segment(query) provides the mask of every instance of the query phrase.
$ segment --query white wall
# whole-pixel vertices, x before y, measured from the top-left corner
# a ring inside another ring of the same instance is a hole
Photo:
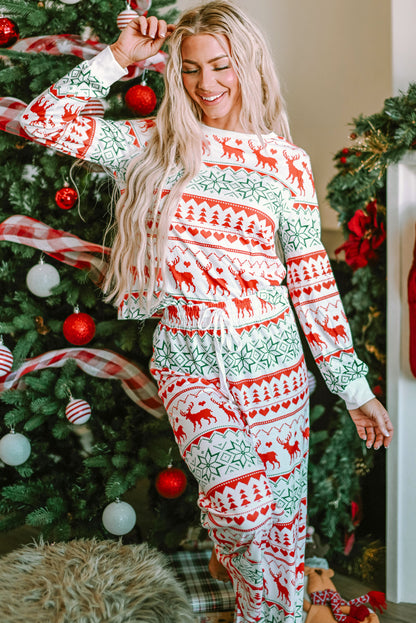
[[[387,188],[387,257],[388,261],[387,270],[387,382],[388,409],[396,430],[396,438],[388,452],[387,473],[387,596],[391,601],[416,603],[414,560],[416,556],[416,536],[414,528],[414,520],[416,513],[416,458],[413,441],[416,435],[416,422],[413,409],[416,399],[416,382],[409,365],[409,308],[407,298],[407,281],[412,260],[414,240],[414,228],[416,217],[416,153],[410,152],[396,165],[389,168]],[[416,81],[416,40],[411,29],[416,19],[416,3],[412,0],[392,0],[392,61],[394,94],[406,90],[409,83]]]
[[[361,113],[370,114],[381,109],[385,98],[392,94],[391,66],[391,37],[390,0],[255,0],[239,0],[238,5],[255,20],[265,33],[273,52],[287,102],[294,141],[306,149],[311,156],[321,208],[323,238],[329,252],[342,240],[337,225],[337,214],[325,204],[326,186],[334,174],[333,155],[341,148],[349,145],[350,121]],[[177,0],[177,7],[182,10],[199,4],[198,0]]]

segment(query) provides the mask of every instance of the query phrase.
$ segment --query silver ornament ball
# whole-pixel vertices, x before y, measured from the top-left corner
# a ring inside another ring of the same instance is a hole
[[[42,262],[40,262],[29,270],[27,274],[26,281],[27,286],[30,291],[37,296],[42,297],[46,297],[50,296],[53,287],[54,287],[60,283],[60,278],[58,270],[50,264]]]
[[[29,440],[23,435],[19,433],[12,432],[7,434],[0,439],[0,459],[6,464],[12,466],[17,466],[23,464],[29,457],[31,453],[31,445]]]
[[[136,513],[131,505],[122,501],[115,501],[106,506],[102,515],[102,521],[105,528],[110,533],[118,536],[125,535],[133,529],[136,523]]]

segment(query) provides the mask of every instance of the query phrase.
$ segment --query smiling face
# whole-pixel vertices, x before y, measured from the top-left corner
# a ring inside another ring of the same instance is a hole
[[[183,85],[189,96],[202,109],[202,122],[209,126],[227,130],[238,131],[242,130],[239,118],[241,107],[241,98],[238,77],[231,64],[229,43],[225,36],[221,35],[200,34],[186,37],[183,41],[181,50],[182,56],[182,71]]]

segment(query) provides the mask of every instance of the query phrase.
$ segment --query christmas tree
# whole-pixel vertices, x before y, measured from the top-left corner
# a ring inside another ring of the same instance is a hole
[[[0,93],[4,113],[0,138],[0,282],[1,293],[0,344],[0,531],[6,531],[24,524],[34,526],[49,540],[65,540],[78,537],[110,538],[114,534],[127,534],[129,540],[146,540],[164,549],[176,548],[191,524],[197,523],[196,486],[177,450],[173,435],[148,371],[155,319],[138,326],[137,321],[117,321],[117,309],[104,301],[100,286],[108,250],[101,246],[109,221],[113,184],[99,166],[86,165],[26,139],[19,130],[16,113],[79,62],[94,55],[117,38],[121,28],[135,13],[154,15],[172,23],[177,15],[172,0],[138,0],[126,6],[124,0],[48,0],[42,1],[14,0],[2,2],[4,16],[0,22]],[[144,66],[133,66],[126,79],[114,84],[106,103],[97,100],[86,114],[98,114],[117,119],[148,115],[163,97],[163,71],[165,52],[149,60],[145,88],[142,84]],[[135,491],[143,492],[140,503]],[[183,494],[185,475],[188,483]]]

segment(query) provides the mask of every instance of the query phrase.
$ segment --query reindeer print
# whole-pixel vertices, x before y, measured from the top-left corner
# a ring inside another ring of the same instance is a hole
[[[184,308],[187,321],[191,322],[199,319],[200,315],[200,309],[198,306],[194,305],[188,305],[184,307]]]
[[[297,182],[299,192],[304,195],[305,191],[303,179],[303,171],[299,170],[293,163],[300,158],[300,154],[296,154],[292,156],[289,155],[285,149],[283,152],[283,154],[286,160],[289,170],[287,178],[291,184]]]
[[[178,287],[182,289],[183,285],[187,286],[188,292],[192,290],[194,293],[196,290],[194,283],[195,276],[192,272],[186,271],[182,272],[177,270],[176,266],[180,263],[180,257],[176,257],[172,262],[167,262],[167,266],[168,266],[175,280]]]
[[[173,431],[176,439],[178,443],[183,443],[186,439],[186,435],[182,425],[180,424],[179,423],[179,418],[175,417],[175,425],[172,425]]]
[[[323,341],[318,333],[313,332],[313,328],[311,324],[305,321],[305,328],[304,333],[307,340],[311,347],[317,346],[317,348],[326,349],[327,347],[326,343]],[[310,330],[307,333],[306,328]]]
[[[263,146],[257,146],[249,139],[248,143],[251,149],[257,158],[257,166],[261,166],[264,170],[266,167],[272,171],[278,172],[277,165],[277,159],[271,156],[267,156],[262,154]]]
[[[278,595],[281,599],[283,599],[289,606],[290,602],[289,591],[287,587],[284,583],[284,575],[282,571],[274,574],[271,570],[271,574],[275,581],[277,589]]]
[[[334,339],[337,344],[341,344],[340,340],[347,342],[349,341],[349,337],[344,323],[340,323],[334,326],[329,326],[329,318],[325,317],[322,323],[318,319],[317,322],[325,331],[330,337]]]
[[[315,185],[313,176],[310,168],[307,162],[303,161],[302,164],[303,167],[310,181],[312,189],[312,192],[315,192]]]
[[[46,97],[41,96],[32,106],[30,112],[31,116],[36,115],[38,123],[45,128],[47,127],[52,128],[54,127],[53,123],[49,116],[46,114],[48,110],[54,104]],[[22,115],[22,121],[28,120],[29,116],[28,112]]]
[[[231,139],[227,137],[223,138],[217,137],[219,136],[214,135],[214,139],[223,146],[223,156],[227,156],[229,158],[234,158],[238,161],[245,162],[244,150],[240,148],[234,147],[227,144],[227,141],[230,141]]]
[[[181,416],[189,420],[193,424],[194,432],[197,426],[201,427],[204,420],[205,420],[209,423],[216,421],[216,418],[212,411],[208,408],[200,409],[197,407],[203,405],[198,405],[194,411],[195,404],[191,401],[186,411],[180,411]]]
[[[212,263],[209,261],[205,267],[197,260],[195,260],[197,265],[202,271],[208,283],[208,295],[211,291],[214,296],[217,292],[217,288],[223,294],[231,294],[227,283],[224,278],[218,277],[213,277],[209,271],[212,270]]]
[[[249,298],[244,299],[234,298],[232,300],[236,307],[238,311],[238,316],[244,316],[246,312],[248,315],[252,314],[253,310],[251,302]]]
[[[258,440],[255,445],[255,449],[259,457],[265,465],[269,462],[274,468],[275,466],[280,467],[280,463],[278,460],[277,455],[275,451],[262,452],[258,451],[262,441]]]
[[[295,457],[301,452],[300,449],[299,441],[295,439],[294,443],[291,443],[290,441],[292,437],[292,433],[290,432],[286,438],[286,439],[282,441],[281,439],[277,438],[277,442],[283,446],[283,447],[288,453],[290,457],[291,463]]]
[[[229,271],[237,280],[241,288],[242,295],[247,295],[249,290],[253,292],[257,291],[259,283],[259,280],[255,279],[245,279],[242,277],[242,273],[237,270],[234,270],[232,266],[229,266]]]
[[[228,417],[230,422],[234,422],[238,423],[240,422],[240,418],[239,417],[234,410],[229,408],[225,403],[222,403],[218,402],[212,398],[212,402],[220,407],[225,412]]]

